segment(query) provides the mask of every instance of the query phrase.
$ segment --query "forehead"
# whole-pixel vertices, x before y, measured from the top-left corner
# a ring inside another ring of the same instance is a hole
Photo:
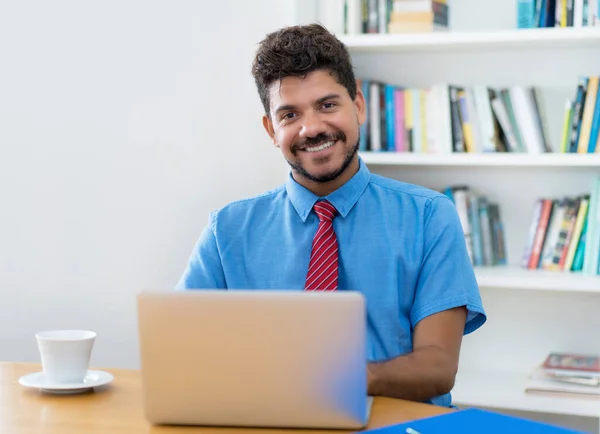
[[[269,86],[270,105],[272,110],[283,104],[290,104],[299,105],[305,103],[309,104],[328,94],[335,93],[342,95],[347,95],[347,91],[335,78],[329,71],[319,70],[310,73],[305,77],[301,77],[289,76],[274,82]]]

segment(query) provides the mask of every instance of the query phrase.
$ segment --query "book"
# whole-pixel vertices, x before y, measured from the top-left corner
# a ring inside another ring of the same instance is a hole
[[[559,353],[550,353],[542,365],[542,368],[550,372],[555,371],[568,371],[574,374],[577,373],[593,373],[600,374],[600,356],[583,354]]]
[[[582,432],[564,428],[545,423],[529,420],[525,418],[505,415],[500,413],[487,410],[475,409],[464,409],[399,424],[363,431],[364,432],[380,434],[401,434],[413,432],[424,434],[443,434],[448,433],[471,434],[529,433],[544,434],[582,434]]]
[[[597,377],[589,377],[574,375],[558,375],[547,372],[543,369],[536,369],[531,374],[526,381],[524,386],[525,392],[549,396],[566,396],[595,399],[600,398],[600,386]]]

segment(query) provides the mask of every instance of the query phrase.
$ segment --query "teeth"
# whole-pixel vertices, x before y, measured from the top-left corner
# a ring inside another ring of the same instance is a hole
[[[334,141],[330,141],[316,147],[306,148],[305,150],[309,152],[316,152],[321,151],[328,148],[334,144]]]

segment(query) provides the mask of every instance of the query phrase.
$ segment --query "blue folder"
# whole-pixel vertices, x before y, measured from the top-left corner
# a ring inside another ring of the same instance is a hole
[[[486,410],[474,409],[465,409],[409,422],[365,431],[371,434],[405,434],[409,427],[421,434],[517,434],[521,433],[528,434],[585,434],[580,432],[518,417],[504,415]]]

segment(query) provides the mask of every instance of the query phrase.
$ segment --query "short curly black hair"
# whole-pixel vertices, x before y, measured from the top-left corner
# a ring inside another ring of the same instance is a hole
[[[352,100],[356,98],[357,86],[350,55],[345,45],[322,25],[316,23],[307,25],[286,27],[269,34],[261,41],[252,65],[252,72],[260,98],[267,116],[270,110],[269,89],[271,83],[289,76],[296,76],[303,77],[316,70],[326,70],[332,74],[340,84],[346,88]]]

